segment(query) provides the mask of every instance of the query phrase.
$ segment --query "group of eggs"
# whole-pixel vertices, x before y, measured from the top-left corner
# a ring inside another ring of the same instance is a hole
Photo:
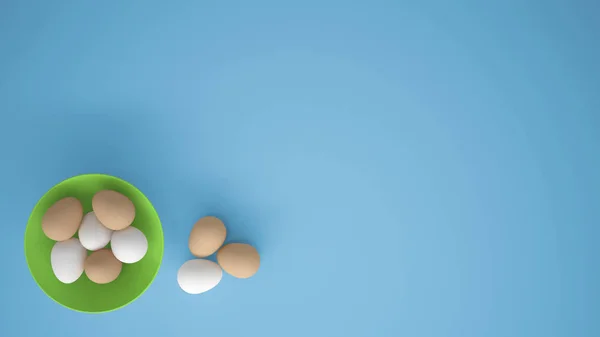
[[[222,270],[237,278],[250,278],[258,271],[260,264],[260,257],[256,249],[249,244],[236,243],[224,244],[227,232],[225,225],[221,220],[213,216],[207,216],[196,222],[190,234],[188,244],[190,252],[199,259],[188,260],[179,269],[177,279],[182,290],[190,294],[200,294],[213,288],[222,280]],[[217,263],[205,259],[216,252]]]
[[[42,219],[42,229],[46,236],[56,242],[51,251],[51,266],[54,274],[60,282],[67,284],[72,283],[79,279],[84,272],[91,281],[98,284],[105,284],[114,281],[122,271],[122,263],[129,264],[139,262],[145,255],[148,248],[148,243],[144,234],[137,228],[130,226],[135,218],[135,207],[131,200],[122,194],[111,190],[101,190],[94,195],[92,201],[92,211],[84,215],[82,204],[77,198],[69,197],[61,199],[55,203],[47,210]],[[77,232],[78,239],[74,237]],[[110,248],[105,247],[110,243]]]
[[[60,282],[67,284],[77,281],[84,273],[93,283],[106,284],[116,280],[122,270],[122,263],[129,264],[138,262],[146,255],[148,248],[148,240],[142,232],[131,225],[135,218],[135,207],[131,200],[122,194],[111,190],[101,190],[92,197],[92,211],[84,215],[82,204],[77,198],[67,197],[59,200],[48,209],[42,219],[42,229],[46,236],[56,242],[51,251],[51,266],[54,274]],[[190,294],[199,294],[214,288],[221,280],[224,271],[237,278],[250,278],[258,271],[260,264],[260,257],[256,249],[248,244],[236,243],[224,244],[227,232],[224,222],[213,216],[207,216],[197,221],[190,234],[188,244],[191,253],[198,258],[183,263],[178,272],[177,279],[181,289]],[[216,253],[217,263],[204,258]]]

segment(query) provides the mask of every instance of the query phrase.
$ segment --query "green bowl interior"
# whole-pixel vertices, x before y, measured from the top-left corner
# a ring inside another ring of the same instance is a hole
[[[140,296],[150,285],[158,272],[162,259],[164,247],[164,240],[160,220],[156,211],[148,199],[134,186],[118,178],[100,174],[87,174],[70,178],[53,187],[39,200],[30,217],[27,226],[25,236],[25,254],[28,265],[34,279],[44,292],[51,298],[65,307],[82,312],[97,313],[115,310],[130,303]],[[47,209],[58,200],[70,196],[78,198],[81,202],[85,213],[92,211],[92,198],[95,193],[105,189],[118,191],[132,200],[136,209],[136,216],[132,225],[144,233],[148,241],[148,251],[142,260],[133,264],[123,264],[122,272],[116,280],[108,284],[101,285],[91,282],[84,273],[77,281],[71,284],[63,284],[55,276],[52,270],[50,259],[51,250],[55,242],[44,235],[41,226],[41,220]]]

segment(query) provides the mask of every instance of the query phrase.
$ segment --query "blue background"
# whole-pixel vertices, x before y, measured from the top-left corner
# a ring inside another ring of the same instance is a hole
[[[299,1],[0,1],[0,211],[3,243],[0,247],[0,334],[8,336],[291,336],[600,336],[598,272],[600,201],[600,48],[597,38],[598,1]],[[96,172],[120,176],[140,188],[156,206],[165,227],[165,256],[156,282],[139,300],[117,312],[100,315],[73,313],[47,298],[31,279],[22,251],[25,223],[35,203],[51,186],[73,175]],[[190,257],[186,241],[193,222],[207,214],[221,215],[230,231],[229,241],[244,241],[257,245],[262,257],[261,271],[249,281],[227,277],[211,292],[193,297],[179,290],[175,272]]]

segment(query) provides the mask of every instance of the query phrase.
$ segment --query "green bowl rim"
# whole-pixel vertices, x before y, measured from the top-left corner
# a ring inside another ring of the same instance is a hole
[[[74,311],[89,314],[100,314],[115,311],[124,307],[132,303],[145,293],[155,280],[162,265],[164,254],[164,233],[162,227],[162,223],[155,207],[145,194],[134,185],[119,177],[100,173],[89,173],[87,174],[79,174],[65,179],[56,184],[43,194],[38,200],[34,206],[27,221],[27,225],[25,226],[24,245],[24,250],[27,267],[33,279],[37,285],[47,297],[51,298],[53,301],[66,308]],[[72,308],[60,302],[56,299],[48,294],[39,283],[37,279],[33,276],[33,272],[31,269],[27,255],[27,242],[26,238],[27,229],[35,211],[40,202],[48,193],[59,185],[68,180],[84,176],[100,176],[113,178],[138,190],[148,201],[152,207],[152,213],[157,217],[159,222],[160,236],[163,242],[163,248],[161,251],[158,267],[151,280],[145,288],[135,297],[128,302],[115,308],[101,311],[88,311]]]

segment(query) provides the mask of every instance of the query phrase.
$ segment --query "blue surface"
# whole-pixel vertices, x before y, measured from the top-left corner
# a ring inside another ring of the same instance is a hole
[[[460,336],[599,336],[600,177],[600,48],[597,40],[599,4],[592,1],[455,1],[389,2],[304,1],[289,5],[279,1],[0,1],[0,124],[2,244],[0,248],[0,336],[258,336]],[[161,215],[166,239],[163,266],[154,284],[139,300],[119,311],[102,315],[86,315],[67,310],[47,298],[31,279],[23,254],[24,225],[36,201],[55,184],[68,177],[95,171],[125,178],[146,193]],[[198,296],[185,295],[177,286],[176,271],[189,257],[186,238],[194,221],[207,214],[221,215],[230,231],[229,240],[256,244],[263,258],[260,272],[248,281],[227,276],[214,291]]]

